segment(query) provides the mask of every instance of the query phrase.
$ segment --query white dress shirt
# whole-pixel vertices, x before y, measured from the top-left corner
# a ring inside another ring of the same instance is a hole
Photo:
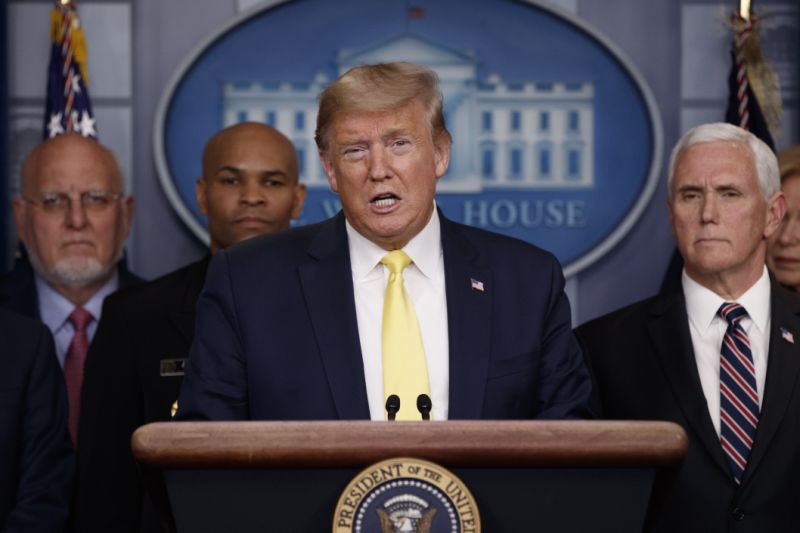
[[[413,262],[403,272],[404,286],[413,303],[419,324],[425,354],[431,393],[433,420],[446,420],[448,415],[449,370],[449,346],[444,267],[438,214],[434,208],[430,221],[403,249]],[[382,319],[385,287],[388,281],[389,269],[379,262],[388,252],[362,236],[347,221],[346,226],[352,271],[356,312],[371,420],[386,420],[383,384],[382,357]]]
[[[75,309],[75,305],[45,282],[42,278],[36,275],[35,279],[37,291],[39,311],[42,322],[50,329],[53,335],[58,359],[60,364],[63,368],[65,358],[75,332],[73,325],[69,318],[71,313]],[[103,301],[106,296],[117,290],[119,283],[117,270],[115,269],[112,277],[82,306],[91,314],[92,318],[87,327],[87,334],[89,342],[93,339],[101,314]]]
[[[721,346],[728,323],[716,313],[725,300],[715,293],[691,279],[684,270],[682,280],[693,348],[701,383],[713,425],[718,435],[720,434],[720,390],[719,371]],[[760,279],[735,301],[745,308],[748,314],[740,323],[747,334],[750,342],[756,376],[759,406],[762,406],[769,348],[769,337],[771,318],[770,297],[771,299],[770,280],[765,266]]]

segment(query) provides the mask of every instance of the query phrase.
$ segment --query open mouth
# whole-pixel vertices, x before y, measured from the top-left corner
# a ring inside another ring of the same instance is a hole
[[[377,195],[370,200],[370,204],[378,208],[384,209],[389,208],[395,205],[399,200],[397,196],[391,193],[386,193]]]

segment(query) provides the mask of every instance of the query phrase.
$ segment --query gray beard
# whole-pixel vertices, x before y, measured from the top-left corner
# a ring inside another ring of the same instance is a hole
[[[71,257],[58,260],[50,269],[45,268],[37,255],[29,250],[29,257],[34,270],[46,281],[52,285],[74,288],[81,288],[89,286],[106,278],[116,264],[118,258],[106,265],[92,257]]]

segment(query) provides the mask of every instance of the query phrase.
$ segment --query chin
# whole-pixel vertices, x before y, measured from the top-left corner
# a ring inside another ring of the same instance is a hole
[[[79,288],[93,284],[101,280],[108,275],[114,266],[114,261],[108,264],[104,264],[95,257],[72,257],[58,260],[44,277],[64,286]]]

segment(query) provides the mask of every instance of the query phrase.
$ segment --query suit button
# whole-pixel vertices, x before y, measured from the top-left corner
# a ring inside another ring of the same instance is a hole
[[[734,508],[732,512],[732,516],[734,520],[739,521],[743,520],[745,516],[745,514],[743,510],[737,507],[735,508]]]

